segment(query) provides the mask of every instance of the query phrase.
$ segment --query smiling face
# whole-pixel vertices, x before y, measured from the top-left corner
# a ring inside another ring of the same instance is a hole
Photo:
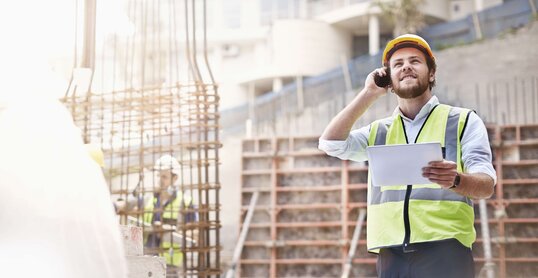
[[[429,70],[425,56],[423,52],[415,48],[408,47],[397,50],[391,57],[389,62],[390,66],[393,91],[401,98],[410,99],[418,97],[430,90],[429,83],[435,79],[435,72]]]

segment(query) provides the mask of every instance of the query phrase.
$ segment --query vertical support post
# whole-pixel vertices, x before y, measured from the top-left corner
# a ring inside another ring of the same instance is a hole
[[[481,0],[475,0],[474,3],[474,11],[472,15],[474,27],[475,28],[476,38],[477,40],[481,40],[483,37],[478,16],[478,12],[480,11],[482,7]]]
[[[304,19],[308,18],[308,1],[306,0],[299,0],[299,18]]]
[[[282,78],[275,78],[273,79],[272,88],[273,92],[280,92],[278,91],[282,90],[283,85],[283,81]]]
[[[252,196],[250,202],[246,217],[242,227],[238,242],[235,247],[232,259],[231,267],[226,274],[226,278],[233,278],[236,270],[237,262],[239,261],[244,244],[255,209],[256,204],[258,199],[259,193],[258,191],[255,191]]]
[[[533,16],[536,16],[537,14],[537,10],[535,5],[534,0],[528,0],[529,4],[530,5]]]
[[[488,216],[487,211],[487,205],[485,199],[481,199],[479,202],[479,207],[481,227],[482,236],[484,253],[485,261],[484,267],[483,267],[486,271],[486,278],[494,278],[494,264],[492,259],[491,242],[489,228]]]
[[[298,76],[296,77],[297,91],[297,107],[299,112],[302,113],[302,112],[304,108],[304,95],[303,78],[302,76]]]
[[[250,123],[246,122],[247,128],[249,124],[252,129],[252,126],[256,126],[256,121],[257,121],[255,107],[256,103],[255,98],[256,100],[255,89],[255,83],[251,81],[248,85],[248,114],[248,120],[250,120]],[[251,130],[249,135],[248,131],[248,127],[247,129],[247,139],[249,137],[248,136],[252,136],[252,130]]]
[[[341,178],[341,204],[340,208],[341,212],[341,241],[342,245],[341,249],[342,257],[342,269],[344,269],[346,264],[347,244],[349,242],[348,227],[349,200],[349,166],[348,168],[349,162],[346,160],[342,161]]]
[[[270,278],[276,278],[276,266],[277,252],[275,244],[277,237],[277,216],[278,212],[277,207],[277,194],[278,178],[277,174],[278,168],[278,158],[276,155],[278,151],[277,139],[273,137],[272,142],[272,149],[274,154],[272,159],[271,180],[271,203],[270,207],[271,223],[271,232],[270,230],[272,244],[270,252],[271,256],[270,263]]]
[[[495,141],[497,147],[495,151],[495,155],[496,159],[495,163],[497,175],[498,177],[496,187],[496,197],[497,205],[496,210],[504,210],[503,183],[502,154],[502,138],[501,134],[502,130],[500,126],[496,126]],[[502,242],[499,246],[499,276],[503,278],[506,277],[506,253],[505,246]],[[498,220],[498,234],[501,239],[505,239],[505,223],[502,215]]]
[[[360,209],[352,239],[349,252],[347,256],[346,262],[343,268],[343,272],[342,273],[341,278],[348,278],[351,270],[353,258],[355,254],[359,239],[363,223],[366,216],[366,210],[364,209]]]
[[[346,101],[347,103],[346,96],[347,92],[353,91],[352,90],[352,86],[349,68],[348,65],[347,57],[345,55],[341,55],[341,65],[345,83],[346,91],[342,93],[342,108],[346,106]]]
[[[96,0],[85,0],[84,13],[84,30],[83,51],[83,55],[80,67],[89,68],[94,70],[95,60],[95,44],[96,22]]]
[[[369,17],[369,26],[368,24],[369,32],[369,54],[372,56],[376,55],[379,51],[380,47],[379,36],[380,38],[379,17],[375,14],[371,14]]]

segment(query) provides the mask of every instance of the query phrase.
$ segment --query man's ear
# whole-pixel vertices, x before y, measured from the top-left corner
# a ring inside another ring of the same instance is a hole
[[[177,181],[178,177],[178,175],[176,174],[172,174],[172,183],[175,183]]]

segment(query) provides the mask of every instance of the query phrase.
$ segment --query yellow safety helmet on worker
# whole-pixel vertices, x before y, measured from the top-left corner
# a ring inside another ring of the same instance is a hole
[[[428,43],[421,37],[417,35],[411,34],[404,34],[388,42],[384,50],[382,57],[382,64],[386,65],[390,59],[391,55],[397,50],[406,47],[411,47],[416,48],[424,52],[427,58],[428,56],[435,61],[435,58],[431,49]]]

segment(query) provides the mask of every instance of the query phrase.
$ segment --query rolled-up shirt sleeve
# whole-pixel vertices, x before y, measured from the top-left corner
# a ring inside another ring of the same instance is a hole
[[[468,123],[463,135],[461,142],[462,146],[462,159],[467,173],[483,173],[488,175],[493,178],[495,185],[497,180],[496,172],[493,167],[492,162],[492,154],[489,142],[487,130],[483,122],[476,113],[470,113]]]
[[[368,140],[370,127],[369,125],[352,131],[350,133],[346,140],[331,140],[319,139],[318,148],[326,153],[330,156],[337,157],[343,160],[363,161],[367,160],[366,149],[368,145]]]

